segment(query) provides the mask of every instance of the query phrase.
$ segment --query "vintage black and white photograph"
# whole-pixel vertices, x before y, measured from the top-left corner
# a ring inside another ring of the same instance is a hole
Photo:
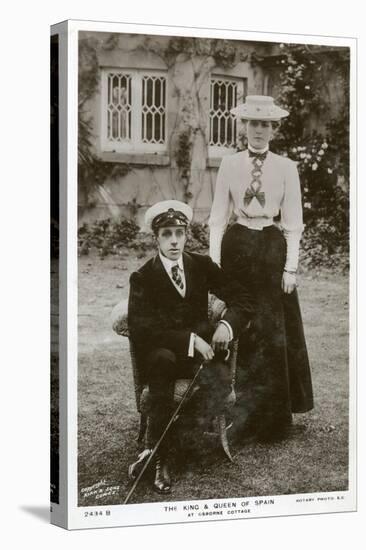
[[[364,445],[363,297],[364,173],[364,48],[361,10],[355,1],[339,7],[329,2],[204,3],[87,1],[51,3],[39,11],[31,4],[17,0],[4,7],[2,113],[3,132],[2,285],[3,338],[2,453],[3,538],[21,547],[36,539],[38,549],[79,546],[80,536],[88,548],[124,546],[225,548],[228,544],[299,550],[355,548],[363,531]]]
[[[349,490],[349,376],[350,48],[340,45],[205,37],[79,31],[78,48],[78,507],[284,495],[343,492]],[[219,505],[209,513],[220,515]]]

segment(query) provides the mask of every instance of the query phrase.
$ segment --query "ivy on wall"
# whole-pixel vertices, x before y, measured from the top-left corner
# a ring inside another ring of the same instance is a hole
[[[164,57],[170,65],[175,64],[177,56],[182,55],[188,59],[195,57],[201,57],[206,59],[211,57],[214,61],[214,64],[223,68],[229,68],[235,66],[235,64],[246,59],[246,58],[235,45],[233,41],[218,39],[214,39],[190,37],[174,37],[169,40],[168,45],[164,51]]]
[[[179,170],[179,176],[183,183],[185,192],[184,193],[184,197],[187,203],[192,199],[192,194],[189,190],[189,184],[191,171],[192,143],[192,129],[188,127],[180,132],[178,138],[178,143],[177,147],[175,151],[175,159],[177,166]]]
[[[94,151],[92,142],[94,135],[93,130],[94,122],[86,105],[96,92],[99,84],[99,67],[97,51],[99,43],[97,39],[91,37],[79,40],[79,99],[78,112],[79,116],[78,127],[78,180],[80,191],[84,199],[84,208],[86,209],[93,206],[92,197],[94,191],[104,184],[107,179],[116,179],[125,176],[130,170],[129,164],[123,163],[118,163],[104,162],[98,158]],[[108,50],[115,47],[115,36],[111,34],[108,40],[103,44],[103,48]]]

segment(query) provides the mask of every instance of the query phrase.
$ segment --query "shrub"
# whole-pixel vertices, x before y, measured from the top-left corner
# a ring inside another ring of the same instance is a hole
[[[118,253],[119,250],[125,247],[130,247],[131,243],[135,241],[140,227],[133,221],[121,218],[118,222],[108,218],[103,220],[98,220],[92,224],[85,223],[79,228],[78,235],[78,240],[79,254],[88,254],[91,249],[96,249],[101,257],[103,257],[109,254]]]
[[[342,204],[342,200],[348,201],[348,195],[339,190],[340,195],[335,199],[338,206],[334,205],[334,215],[332,221],[325,217],[314,217],[306,226],[302,241],[300,266],[306,269],[324,267],[333,269],[339,268],[344,270],[348,268],[348,240],[340,228],[346,224],[344,217],[345,208]],[[126,250],[132,250],[141,258],[156,248],[154,237],[151,233],[142,232],[137,224],[130,220],[122,218],[117,222],[109,218],[89,224],[85,223],[79,229],[78,234],[79,254],[87,254],[92,250],[96,251],[101,258],[111,254],[118,254]],[[209,229],[206,223],[193,222],[188,230],[186,247],[187,251],[203,253],[208,253],[209,241]],[[334,221],[338,217],[342,220]]]
[[[339,105],[339,114],[336,119],[326,118],[329,114],[329,106],[324,99],[324,90],[327,86],[326,71],[323,66],[324,59],[321,48],[295,44],[282,46],[282,55],[279,63],[282,67],[278,102],[292,114],[284,119],[273,143],[273,149],[280,154],[287,155],[297,163],[301,181],[304,213],[305,232],[303,238],[303,261],[310,267],[322,266],[331,267],[348,265],[349,239],[349,52],[347,48],[327,54],[328,71],[336,72],[343,91],[343,105]],[[309,131],[309,117],[314,114],[319,118],[326,120],[325,129],[321,131]]]
[[[78,234],[78,242],[79,254],[88,254],[92,249],[99,253],[100,257],[104,257],[110,254],[116,254],[125,249],[130,249],[135,251],[141,256],[145,255],[148,251],[155,249],[155,242],[152,234],[140,231],[139,226],[133,221],[123,218],[117,221],[108,218],[103,220],[99,220],[91,224],[84,223],[79,229]],[[188,231],[186,249],[190,251],[201,252],[206,252],[208,248],[208,225],[195,222],[191,224]]]
[[[187,237],[186,250],[193,252],[207,252],[209,245],[209,229],[207,224],[196,222],[191,223],[189,228]]]
[[[324,268],[347,270],[349,266],[348,243],[340,239],[335,225],[324,218],[317,219],[317,224],[312,226],[306,227],[302,240],[300,255],[300,268],[311,268],[326,267]]]

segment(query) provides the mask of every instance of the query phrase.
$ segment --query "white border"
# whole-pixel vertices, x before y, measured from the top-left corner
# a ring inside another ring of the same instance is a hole
[[[259,509],[250,517],[262,517],[301,514],[313,514],[356,510],[356,354],[356,279],[355,275],[356,263],[356,209],[356,39],[293,34],[256,32],[180,27],[172,27],[71,20],[67,22],[69,27],[68,76],[68,232],[68,339],[68,379],[67,383],[68,399],[68,439],[69,455],[68,528],[73,529],[114,526],[185,522],[190,521],[206,521],[203,517],[188,519],[180,508],[171,516],[164,512],[162,503],[98,507],[98,510],[113,509],[111,516],[85,520],[83,513],[85,509],[77,507],[77,369],[77,307],[78,302],[77,281],[77,124],[78,30],[162,35],[210,37],[256,41],[313,44],[349,47],[351,52],[351,84],[350,88],[351,110],[350,128],[351,150],[351,176],[350,185],[351,215],[351,258],[352,266],[350,280],[350,408],[349,416],[350,432],[349,476],[350,484],[348,492],[316,494],[320,498],[343,496],[344,500],[328,500],[296,505],[296,498],[304,499],[305,495],[260,496],[261,499],[275,499],[275,510],[271,507]],[[236,499],[221,499],[213,502],[230,502],[246,500],[255,501],[253,497],[245,497]],[[212,503],[212,501],[190,501],[194,504]],[[182,506],[186,503],[176,503],[177,508]],[[224,519],[235,519],[229,515]],[[217,520],[216,516],[206,520]]]

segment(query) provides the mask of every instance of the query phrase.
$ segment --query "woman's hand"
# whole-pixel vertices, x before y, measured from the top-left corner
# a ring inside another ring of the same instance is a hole
[[[296,279],[296,274],[294,273],[289,273],[285,271],[283,272],[282,283],[282,289],[285,293],[290,294],[292,293],[297,286]]]

